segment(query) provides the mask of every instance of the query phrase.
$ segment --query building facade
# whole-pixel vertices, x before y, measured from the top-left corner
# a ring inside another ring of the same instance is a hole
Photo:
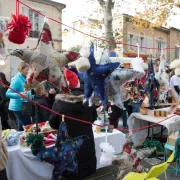
[[[126,14],[123,14],[123,15],[115,17],[113,22],[114,28],[118,28],[121,33],[120,39],[119,40],[125,44],[135,45],[139,44],[138,45],[142,47],[154,48],[158,48],[158,50],[154,49],[153,50],[151,49],[141,48],[140,51],[141,56],[147,58],[148,55],[152,55],[154,59],[159,58],[162,52],[163,53],[164,53],[167,60],[170,61],[174,60],[176,58],[180,58],[180,49],[178,48],[180,45],[180,29],[159,27],[159,28],[148,29],[144,30],[140,29],[136,29],[134,28],[132,20],[130,19],[133,17]],[[121,45],[117,45],[117,48],[120,54],[131,57],[132,56],[137,56],[137,48],[132,46]],[[175,49],[166,50],[163,52],[164,51],[160,50],[164,48],[173,48]]]
[[[44,19],[45,17],[32,10],[21,4],[20,5],[20,13],[24,14],[24,15],[28,16],[31,21],[33,26],[31,31],[24,44],[20,45],[15,44],[11,43],[8,39],[8,33],[5,34],[3,38],[8,51],[11,51],[15,49],[35,48],[38,40],[38,38],[42,30],[42,28],[44,24]],[[22,0],[20,1],[31,7],[37,11],[38,11],[48,17],[50,17],[61,22],[62,20],[62,11],[66,6],[63,4],[59,3],[49,0]],[[62,48],[62,25],[58,23],[48,20],[48,22],[51,28],[52,36],[52,37],[54,41],[54,46],[57,50],[61,50]],[[0,17],[4,17],[6,19],[11,20],[11,14],[15,14],[16,6],[16,1],[14,0],[0,0]],[[6,61],[6,68],[1,69],[4,71],[8,77],[9,80],[16,72],[17,65],[21,61],[16,58],[11,57],[11,58]],[[0,27],[3,28],[4,23],[3,25],[0,20]]]
[[[133,57],[137,56],[137,47],[132,47],[138,45],[142,47],[155,48],[159,48],[159,50],[155,50],[143,48],[140,49],[140,56],[147,60],[148,55],[152,55],[154,59],[159,58],[162,52],[160,49],[165,48],[175,48],[170,50],[164,51],[165,56],[168,61],[179,57],[180,53],[179,48],[176,48],[180,46],[180,30],[173,28],[165,28],[161,27],[147,30],[135,29],[131,20],[132,16],[125,14],[124,14],[114,17],[113,24],[114,33],[118,32],[118,37],[115,36],[117,42],[123,42],[124,44],[128,44],[133,45],[129,46],[121,44],[117,44],[117,48],[116,50],[119,56],[124,56]],[[62,34],[63,44],[63,49],[68,49],[74,46],[82,45],[84,37],[84,34],[74,30],[64,30]],[[97,37],[102,37],[104,32],[104,28],[103,24],[100,24],[99,28],[92,28],[89,23],[83,23],[79,20],[72,23],[72,27],[80,31],[90,35],[94,35]],[[102,43],[98,41],[100,40],[95,40],[95,45],[98,46]],[[93,39],[92,37],[88,39]]]

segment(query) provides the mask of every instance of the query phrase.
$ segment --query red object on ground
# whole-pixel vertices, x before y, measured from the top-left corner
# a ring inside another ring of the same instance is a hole
[[[10,23],[7,25],[7,29],[10,30],[9,36],[8,37],[9,41],[14,43],[17,44],[23,44],[25,41],[27,35],[29,35],[29,32],[32,28],[32,24],[28,18],[28,17],[21,14],[19,15],[12,15],[12,19]]]

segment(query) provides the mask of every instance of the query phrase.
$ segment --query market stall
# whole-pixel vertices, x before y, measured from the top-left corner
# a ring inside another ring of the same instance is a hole
[[[8,178],[12,180],[43,180],[50,180],[52,176],[52,174],[53,166],[47,163],[39,162],[41,161],[36,160],[31,151],[30,148],[25,147],[21,146],[18,142],[18,145],[14,146],[9,146],[7,147],[9,156],[9,159],[7,169]],[[125,134],[117,130],[113,130],[113,132],[112,133],[108,133],[108,142],[115,148],[115,152],[118,153],[122,151],[123,146],[125,142]],[[100,164],[100,160],[101,152],[100,143],[105,141],[105,133],[98,133],[94,132],[95,144],[96,149],[97,165],[97,169],[101,168],[103,166]]]
[[[148,135],[148,128],[142,129],[142,130],[139,128],[143,127],[147,127],[149,124],[149,122],[155,124],[157,123],[162,126],[166,127],[168,131],[168,135],[169,135],[173,132],[178,131],[180,128],[180,116],[171,114],[166,117],[157,117],[150,115],[143,115],[140,113],[132,113],[130,117],[128,119],[128,126],[130,131],[137,129],[139,129],[139,130],[132,133],[132,139],[134,143],[135,147],[136,146],[142,145]],[[161,123],[158,123],[159,122]]]

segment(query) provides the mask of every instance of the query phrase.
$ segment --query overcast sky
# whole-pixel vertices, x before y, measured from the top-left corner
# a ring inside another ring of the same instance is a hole
[[[63,11],[63,17],[62,19],[64,24],[71,26],[71,23],[76,20],[80,19],[84,16],[86,16],[86,17],[91,14],[93,14],[94,5],[95,6],[98,4],[93,4],[91,5],[86,3],[86,0],[53,0],[59,2],[66,4],[66,8]],[[130,2],[128,3],[127,3],[122,7],[124,7],[121,11],[121,13],[126,13],[132,15],[136,14],[135,13],[134,9],[136,8],[140,9],[142,8],[138,3],[137,5],[136,0],[127,0],[125,0]],[[171,22],[170,20],[169,25],[177,28],[180,29],[180,15],[172,17],[171,18]]]

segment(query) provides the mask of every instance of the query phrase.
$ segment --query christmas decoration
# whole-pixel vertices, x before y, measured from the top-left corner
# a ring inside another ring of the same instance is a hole
[[[25,42],[26,36],[28,36],[30,31],[32,28],[32,24],[28,18],[28,17],[21,14],[17,15],[12,15],[12,19],[10,23],[7,25],[7,29],[10,30],[8,37],[9,41],[14,43],[17,44],[23,44]]]
[[[112,160],[112,164],[117,166],[119,167],[119,171],[117,179],[119,180],[123,179],[124,176],[130,172],[136,172],[141,173],[148,170],[141,165],[141,161],[146,157],[150,157],[149,156],[156,151],[156,148],[144,149],[137,151],[131,147],[128,143],[126,143],[123,148],[123,153],[122,153],[116,157]]]
[[[66,92],[68,92],[68,86],[65,79],[62,68],[67,64],[72,61],[77,59],[79,55],[77,53],[73,52],[60,52],[56,51],[53,47],[53,43],[52,36],[49,25],[45,22],[43,29],[43,30],[39,38],[37,47],[33,50],[26,49],[22,50],[15,50],[9,54],[15,56],[16,56],[27,63],[31,65],[29,66],[31,67],[27,76],[27,83],[32,87],[36,86],[36,85],[45,80],[49,81],[51,83]]]
[[[149,99],[149,105],[151,106],[147,107],[152,110],[153,110],[155,105],[154,96],[154,91],[160,92],[159,91],[159,84],[155,77],[154,69],[153,67],[152,58],[148,65],[148,73],[145,84],[144,87],[145,85],[145,92],[147,96]]]
[[[66,125],[65,125],[64,121],[61,121],[57,137],[56,145],[52,147],[44,149],[37,155],[37,159],[39,159],[42,161],[47,162],[53,165],[54,165],[53,175],[52,179],[54,180],[58,180],[61,176],[64,171],[67,170],[73,172],[78,172],[78,164],[76,154],[80,148],[85,139],[89,138],[86,136],[82,136],[71,139],[69,139],[69,138]]]
[[[64,72],[65,77],[69,87],[71,89],[80,87],[80,83],[77,75],[73,72],[67,69],[65,69]]]
[[[143,142],[143,147],[146,148],[154,148],[155,146],[157,153],[161,153],[165,151],[164,150],[162,146],[161,142],[153,140],[145,140],[144,144]]]
[[[44,140],[43,141],[44,137],[43,134],[33,134],[31,133],[26,136],[26,140],[27,146],[30,146],[31,144],[31,150],[33,155],[36,156],[41,150],[45,148],[45,146],[43,142]]]
[[[134,58],[136,59],[133,59],[131,64],[132,64],[133,69],[129,69],[119,68],[115,69],[105,80],[106,86],[107,95],[108,95],[110,101],[114,104],[122,109],[124,109],[123,100],[122,102],[121,95],[120,86],[122,85],[129,80],[136,77],[136,78],[140,78],[144,76],[143,62],[142,59],[138,58]],[[100,64],[109,63],[110,61],[110,59],[108,55],[108,51],[109,50],[105,49],[101,58]]]
[[[94,45],[92,44],[90,48],[90,53],[89,58],[90,68],[85,72],[83,72],[83,78],[85,86],[84,85],[85,97],[86,101],[88,101],[91,97],[94,91],[96,95],[100,97],[100,101],[101,100],[104,107],[107,106],[107,100],[105,88],[105,81],[106,77],[110,74],[118,67],[119,67],[120,63],[108,63],[104,65],[102,65],[96,64],[96,62],[94,56]]]

